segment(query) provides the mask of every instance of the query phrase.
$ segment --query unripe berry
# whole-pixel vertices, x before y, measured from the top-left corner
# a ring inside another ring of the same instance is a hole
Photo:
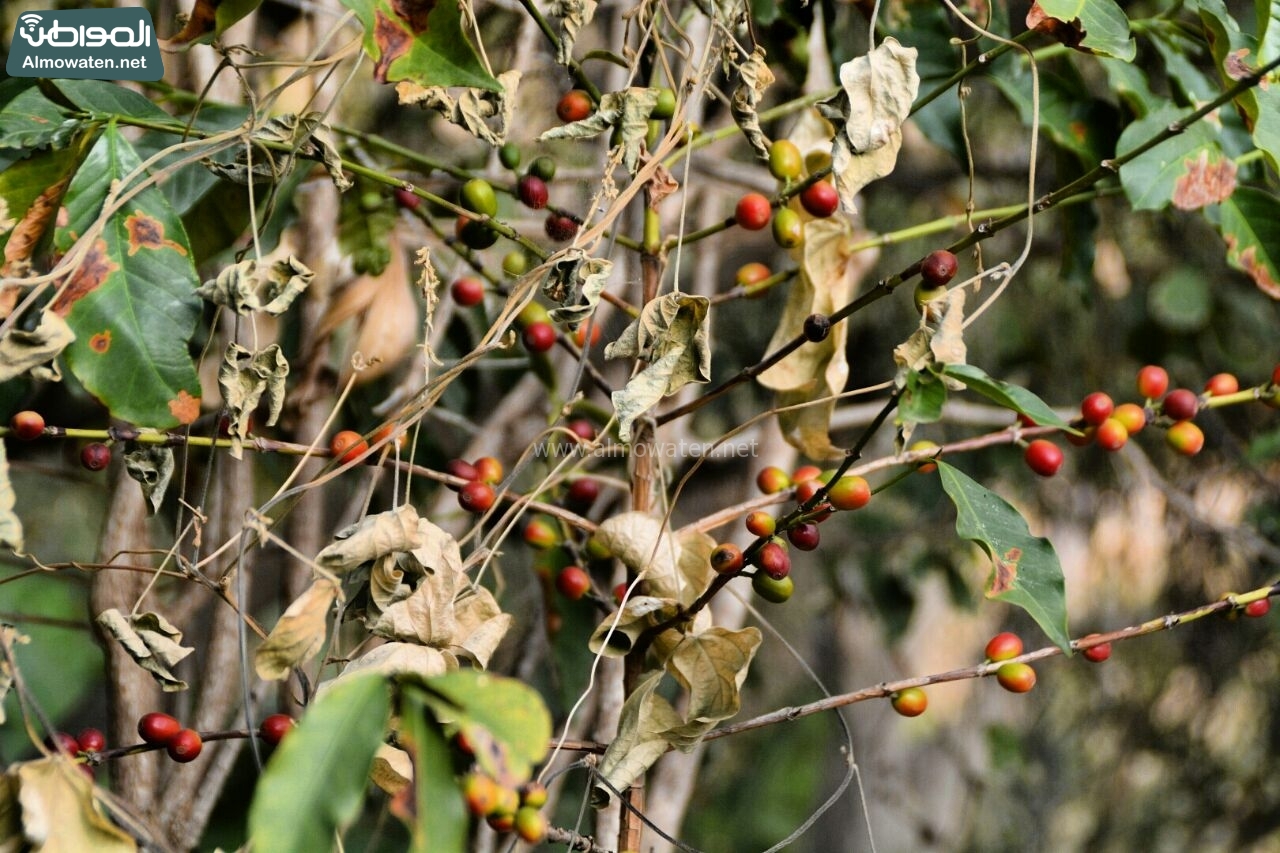
[[[1128,439],[1128,432],[1123,423],[1115,417],[1107,417],[1097,428],[1095,435],[1095,442],[1106,451],[1116,451],[1123,447]]]
[[[745,524],[748,531],[758,537],[771,536],[776,532],[776,520],[771,514],[761,511],[754,511],[747,516],[745,520]]]
[[[540,808],[546,804],[548,800],[548,793],[546,787],[541,783],[535,780],[527,783],[519,790],[521,806],[530,806],[536,808]]]
[[[522,538],[529,546],[539,550],[546,550],[556,546],[560,543],[560,533],[551,521],[544,518],[534,518],[527,523],[522,532]]]
[[[790,208],[784,208],[777,211],[772,220],[772,234],[776,244],[780,247],[786,249],[795,248],[803,242],[803,222],[798,213]]]
[[[738,269],[735,275],[735,284],[743,288],[748,298],[754,298],[763,295],[764,291],[758,284],[770,277],[772,273],[768,267],[762,263],[756,262],[749,262]]]
[[[25,410],[16,413],[11,419],[10,426],[13,435],[20,440],[28,441],[36,439],[42,435],[46,425],[43,416],[37,412],[29,410]]]
[[[1055,444],[1047,439],[1036,439],[1029,443],[1024,453],[1024,459],[1027,465],[1037,474],[1044,477],[1054,476],[1062,466],[1064,459],[1063,451]]]
[[[864,478],[854,475],[842,476],[842,477],[830,486],[827,497],[831,505],[838,510],[847,511],[856,510],[865,506],[871,498],[871,490],[869,484]]]
[[[794,591],[794,580],[788,576],[777,580],[762,572],[758,572],[752,578],[752,587],[754,592],[762,598],[771,603],[783,603],[791,597]]]
[[[775,580],[779,580],[786,577],[789,573],[791,568],[790,558],[785,549],[776,542],[771,541],[764,544],[756,554],[753,560],[754,564],[760,568],[762,572]]]
[[[917,452],[935,449],[939,447],[935,442],[927,440],[920,440],[911,444],[908,450],[912,452]],[[936,462],[929,461],[927,462],[917,462],[917,472],[922,473],[931,473],[937,470],[937,466]]]
[[[543,840],[547,830],[548,824],[546,817],[534,806],[521,806],[514,815],[514,830],[521,840],[530,844],[535,844]]]
[[[812,480],[818,479],[822,474],[822,470],[816,466],[812,465],[805,465],[796,469],[793,473],[791,477],[792,482],[797,484]]]
[[[1096,426],[1100,425],[1114,412],[1114,404],[1110,396],[1102,392],[1093,392],[1085,397],[1081,404],[1081,413],[1086,423]]]
[[[142,716],[138,721],[137,730],[139,735],[143,741],[150,744],[161,745],[168,743],[183,728],[178,720],[170,715],[160,712],[150,712]]]
[[[929,288],[937,288],[945,286],[953,279],[958,270],[958,261],[954,254],[946,250],[934,250],[921,263],[921,274],[924,284]]]
[[[773,213],[769,200],[762,193],[752,192],[742,196],[735,206],[734,217],[735,222],[744,229],[754,231],[763,229],[769,222]]]
[[[791,527],[787,532],[788,539],[795,548],[804,551],[811,551],[816,549],[820,543],[820,534],[817,525],[811,522],[805,522]]]
[[[1036,675],[1034,670],[1028,663],[1008,663],[1001,666],[997,671],[996,675],[1000,686],[1011,692],[1018,693],[1025,693],[1034,688],[1036,681]]]
[[[94,442],[84,446],[80,453],[80,460],[83,467],[90,471],[100,471],[104,469],[110,464],[111,456],[111,449],[103,443]]]
[[[591,588],[590,576],[580,567],[570,565],[560,571],[556,578],[555,584],[558,591],[567,598],[574,601],[580,600]]]
[[[504,473],[503,463],[491,456],[477,458],[474,464],[478,480],[485,483],[496,484],[502,480]]]
[[[1147,365],[1140,370],[1137,376],[1137,389],[1139,394],[1148,399],[1152,400],[1160,398],[1168,389],[1169,379],[1167,372],[1164,368],[1156,365]]]
[[[915,717],[923,714],[927,707],[928,702],[926,693],[920,687],[911,687],[891,694],[890,699],[893,709],[900,715],[906,717]]]
[[[1134,403],[1126,403],[1116,406],[1112,417],[1124,425],[1128,435],[1132,436],[1142,430],[1146,424],[1146,414],[1144,408]]]
[[[792,480],[782,469],[775,466],[768,466],[759,472],[756,479],[756,483],[761,492],[765,494],[775,494],[790,488],[792,484]]]
[[[492,186],[488,181],[482,178],[473,178],[464,183],[460,191],[459,200],[459,205],[472,213],[484,216],[494,216],[497,212],[497,198]]]
[[[744,563],[743,553],[739,547],[731,543],[724,543],[717,546],[712,552],[709,559],[710,564],[717,573],[724,574],[732,573],[742,570]]]
[[[1189,420],[1197,414],[1199,407],[1199,398],[1192,390],[1180,388],[1169,393],[1163,402],[1162,407],[1164,414],[1175,421]]]
[[[1233,374],[1227,373],[1218,373],[1211,377],[1206,383],[1204,390],[1211,396],[1224,396],[1236,393],[1239,389],[1239,383],[1237,378]]]
[[[201,754],[203,742],[199,733],[191,729],[180,729],[166,744],[166,752],[172,760],[179,763],[187,763],[196,759]]]
[[[498,157],[499,161],[504,168],[513,171],[519,167],[522,157],[522,153],[519,147],[516,143],[508,141],[499,148]]]
[[[475,514],[481,514],[488,511],[496,500],[496,495],[492,486],[488,483],[477,481],[473,481],[466,484],[458,493],[458,501],[461,507],[468,512]]]
[[[987,661],[996,662],[1012,659],[1022,654],[1023,650],[1023,643],[1019,636],[1011,632],[1002,632],[991,638],[984,649]]]
[[[478,772],[470,772],[464,776],[461,783],[462,791],[467,808],[470,813],[478,817],[486,816],[493,812],[498,804],[499,796],[499,786],[491,776]]]
[[[657,100],[650,114],[650,119],[661,120],[668,120],[674,116],[677,106],[677,96],[673,89],[666,87],[659,89]]]
[[[1173,424],[1166,433],[1166,439],[1168,443],[1174,450],[1183,455],[1192,456],[1200,452],[1204,444],[1204,435],[1198,426],[1189,419]]]
[[[277,746],[285,736],[295,725],[293,718],[286,714],[274,714],[265,718],[261,723],[259,729],[259,735],[264,742],[272,746]]]
[[[803,174],[804,166],[804,159],[798,147],[789,140],[782,139],[773,141],[769,147],[769,169],[772,175],[779,180],[788,181],[795,180]]]
[[[531,162],[528,173],[541,179],[545,182],[550,182],[554,177],[556,173],[557,167],[555,160],[548,156],[540,156]]]

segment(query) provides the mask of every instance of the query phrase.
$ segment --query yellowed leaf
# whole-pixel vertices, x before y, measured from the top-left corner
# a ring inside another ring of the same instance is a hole
[[[516,101],[516,94],[523,73],[512,68],[497,75],[499,91],[474,88],[463,89],[457,97],[446,87],[425,87],[407,80],[397,83],[396,92],[401,104],[410,105],[415,104],[438,113],[445,119],[495,147],[502,145],[510,129]],[[496,127],[489,124],[496,115]]]
[[[18,632],[14,626],[0,623],[0,647],[4,648],[5,654],[0,656],[0,726],[4,723],[6,719],[4,708],[4,701],[14,682],[14,673],[9,661],[14,659],[15,646],[27,644],[31,641],[29,637]]]
[[[390,677],[402,675],[411,675],[426,678],[457,669],[459,664],[454,656],[436,649],[413,643],[390,642],[376,647],[350,662],[339,677],[325,684],[331,684],[338,679],[352,677],[358,674],[374,672]]]
[[[398,508],[369,516],[339,532],[336,537],[337,541],[322,550],[316,559],[319,565],[333,572],[346,572],[388,554],[410,551],[423,545],[423,537],[419,530],[419,518],[415,509],[407,504]]]
[[[767,162],[769,158],[769,141],[761,129],[758,113],[759,104],[766,89],[774,82],[775,78],[765,59],[766,53],[763,47],[757,44],[748,58],[738,68],[740,82],[731,99],[731,114],[759,159]]]
[[[9,468],[4,443],[0,441],[0,546],[21,554],[24,547],[24,536],[22,523],[15,511],[16,498],[9,475]],[[3,723],[3,712],[0,710],[0,723]],[[0,689],[0,698],[4,690]]]
[[[314,272],[292,254],[286,259],[279,259],[263,265],[255,259],[246,259],[227,267],[214,279],[207,281],[197,289],[197,294],[214,304],[226,306],[242,316],[259,310],[276,317],[285,312],[296,298],[307,288],[314,277]]]
[[[594,631],[588,642],[588,648],[594,653],[609,657],[624,657],[634,646],[636,639],[646,630],[676,615],[680,609],[679,604],[671,599],[636,595],[627,600],[620,613],[616,611],[603,619]]]
[[[281,680],[288,676],[292,668],[299,665],[319,652],[325,640],[331,608],[339,593],[337,585],[329,579],[321,577],[314,580],[309,588],[290,604],[255,655],[255,671],[263,680]]]
[[[425,576],[407,598],[392,604],[365,623],[370,633],[390,639],[438,647],[448,647],[454,638],[456,623],[454,617],[454,597],[458,590],[459,574],[449,571],[440,571]]]
[[[54,359],[75,340],[75,335],[65,320],[48,309],[41,314],[39,323],[34,330],[29,331],[19,328],[13,328],[0,339],[0,383],[31,371],[43,371],[47,378],[56,380],[61,377]]]
[[[514,617],[502,612],[492,594],[486,589],[474,584],[457,598],[454,611],[455,627],[454,637],[451,646],[457,653],[468,655],[480,668],[487,668],[493,654],[511,626]]]
[[[676,539],[669,529],[664,528],[661,519],[648,513],[626,511],[606,519],[595,534],[601,544],[633,571],[644,578],[649,594],[689,604],[703,591],[710,580],[710,574],[691,565],[698,560],[706,561],[708,539],[698,535]],[[686,550],[691,552],[690,557],[683,557]]]
[[[7,775],[17,780],[23,837],[42,853],[123,853],[137,850],[136,842],[108,819],[94,793],[94,785],[68,757],[60,755],[11,766]]]
[[[664,675],[661,670],[650,675],[628,696],[621,710],[617,734],[611,742],[600,762],[598,773],[617,790],[624,790],[644,774],[669,748],[668,742],[662,733],[680,726],[684,722],[668,701],[656,692]],[[612,796],[609,788],[598,786],[593,791],[592,804],[599,808],[605,806]]]
[[[413,777],[412,760],[404,750],[383,743],[377,748],[370,771],[370,780],[388,794],[394,796],[400,793],[412,783]]]

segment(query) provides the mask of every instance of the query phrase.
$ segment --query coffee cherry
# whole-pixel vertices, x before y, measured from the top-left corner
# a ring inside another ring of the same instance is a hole
[[[557,166],[555,160],[547,156],[541,156],[532,161],[529,168],[528,173],[541,179],[545,182],[552,181],[556,173]]]
[[[782,248],[787,249],[799,246],[803,241],[803,223],[798,213],[790,208],[780,208],[774,216],[772,222],[772,234],[776,244]]]
[[[1096,426],[1100,425],[1114,412],[1114,404],[1110,396],[1102,392],[1093,392],[1085,397],[1081,404],[1081,413],[1086,423]]]
[[[1072,426],[1081,431],[1080,434],[1071,433],[1069,432],[1064,434],[1067,441],[1074,446],[1079,447],[1087,446],[1092,443],[1096,432],[1096,427],[1083,424],[1082,420],[1078,420],[1072,423]]]
[[[517,249],[507,253],[503,258],[501,266],[504,274],[513,278],[517,278],[525,273],[528,268],[528,256],[521,250]]]
[[[587,323],[583,322],[574,332],[573,340],[579,349],[587,349],[586,343],[587,327]],[[601,323],[597,320],[591,324],[591,341],[590,346],[595,347],[601,342],[602,334]]]
[[[1174,421],[1182,421],[1191,419],[1197,414],[1199,407],[1199,398],[1193,391],[1183,388],[1172,390],[1165,398],[1162,405],[1163,413]]]
[[[745,520],[745,525],[748,531],[754,535],[759,537],[772,536],[776,530],[776,521],[774,517],[767,512],[759,511],[754,511],[747,516]]]
[[[1146,414],[1144,408],[1134,403],[1124,403],[1116,407],[1111,417],[1123,424],[1130,437],[1143,429],[1146,424]]]
[[[360,433],[350,430],[344,430],[335,434],[330,441],[330,452],[332,456],[338,459],[339,463],[344,465],[356,461],[368,451],[368,445],[364,440]]]
[[[502,463],[494,457],[486,456],[477,459],[474,464],[477,474],[477,479],[482,483],[495,484],[501,482],[504,474],[504,469]]]
[[[1011,632],[1003,632],[996,635],[989,640],[985,648],[985,658],[992,663],[1011,659],[1023,654],[1023,643],[1019,636]]]
[[[547,818],[534,806],[521,806],[514,815],[514,830],[521,840],[530,844],[535,844],[541,841],[545,837],[548,826]]]
[[[393,191],[393,196],[398,207],[407,210],[415,210],[420,206],[422,199],[410,190],[403,187],[398,187]]]
[[[776,579],[763,572],[758,572],[752,578],[752,587],[754,592],[769,603],[784,603],[794,594],[794,581],[790,576]]]
[[[1227,373],[1218,373],[1211,377],[1206,383],[1204,389],[1210,396],[1224,396],[1236,393],[1239,389],[1239,383],[1237,378],[1233,374]]]
[[[1095,435],[1095,442],[1106,451],[1116,451],[1123,447],[1127,442],[1129,435],[1123,423],[1115,417],[1107,417],[1097,428]]]
[[[802,176],[804,168],[804,159],[798,147],[792,141],[783,139],[772,142],[769,147],[769,170],[774,177],[783,181],[792,181]]]
[[[828,337],[831,327],[831,320],[826,314],[816,313],[810,315],[805,319],[803,327],[803,336],[810,342],[816,343],[824,340]]]
[[[807,187],[800,194],[800,201],[805,210],[816,218],[827,218],[834,214],[839,207],[840,199],[837,190],[829,181],[820,180]]]
[[[286,714],[274,714],[265,718],[261,723],[259,729],[259,735],[264,742],[271,746],[277,746],[285,736],[296,724],[292,717]]]
[[[914,303],[918,311],[925,315],[928,320],[936,318],[937,313],[933,304],[946,298],[948,290],[945,286],[932,286],[923,280],[916,284],[913,293]]]
[[[482,281],[473,277],[463,277],[454,281],[450,287],[450,295],[457,304],[464,307],[471,307],[483,302],[485,294],[485,287]]]
[[[534,518],[527,523],[523,529],[522,536],[525,543],[538,550],[547,550],[560,544],[561,538],[560,533],[553,523],[545,518]]]
[[[936,288],[945,286],[953,279],[958,270],[958,261],[955,255],[949,251],[940,249],[932,252],[926,256],[921,265],[921,274],[923,282],[927,288]]]
[[[513,171],[519,167],[522,157],[522,153],[519,147],[516,143],[508,141],[499,148],[498,155],[499,161],[504,168]]]
[[[677,105],[676,93],[670,88],[660,88],[658,98],[650,114],[650,119],[663,120],[667,120],[673,117],[675,113]]]
[[[758,192],[752,192],[744,195],[740,198],[735,207],[734,218],[736,223],[744,229],[753,231],[762,229],[769,223],[773,212],[768,198]]]
[[[1183,455],[1192,456],[1200,452],[1204,444],[1204,435],[1198,426],[1188,419],[1174,424],[1166,432],[1166,441],[1177,452]]]
[[[499,798],[499,786],[493,778],[485,774],[473,771],[465,775],[461,782],[462,791],[467,808],[470,813],[478,817],[485,817],[494,811],[498,804]]]
[[[75,741],[80,751],[89,752],[100,752],[105,749],[106,745],[105,735],[99,730],[95,728],[86,728],[76,736]]]
[[[912,443],[908,449],[910,452],[917,452],[931,450],[939,447],[936,443],[928,440],[922,440]],[[929,461],[925,462],[917,462],[917,471],[920,473],[931,473],[937,470],[937,466],[936,462]]]
[[[1248,603],[1243,609],[1244,615],[1251,618],[1259,618],[1267,615],[1271,608],[1271,602],[1269,598],[1263,598]]]
[[[581,567],[570,565],[562,569],[556,577],[555,584],[558,591],[567,598],[574,601],[580,600],[591,588],[590,576]]]
[[[1140,395],[1150,400],[1159,399],[1168,389],[1169,379],[1166,369],[1156,365],[1147,365],[1140,369],[1137,375],[1137,390]]]
[[[483,482],[474,481],[465,485],[458,493],[458,502],[463,509],[474,514],[481,514],[488,511],[496,500],[496,495],[491,485]]]
[[[589,508],[599,498],[600,488],[598,481],[588,477],[582,477],[572,481],[566,490],[565,501],[570,506],[582,509]]]
[[[927,707],[927,696],[923,689],[916,687],[911,687],[891,694],[890,699],[893,709],[900,715],[906,717],[915,717],[923,714]]]
[[[359,199],[359,203],[361,210],[367,213],[372,213],[377,211],[382,208],[384,201],[384,197],[377,191],[371,190],[362,194]]]
[[[822,470],[816,466],[812,465],[806,465],[798,468],[793,472],[791,478],[792,482],[798,484],[813,480],[817,480],[822,474]]]
[[[557,338],[556,329],[548,323],[538,322],[526,327],[522,334],[522,340],[526,349],[533,353],[544,353],[552,349]]]
[[[524,205],[535,210],[544,208],[547,204],[549,199],[549,193],[547,185],[542,179],[535,175],[527,174],[519,179],[517,183],[517,196]]]
[[[1111,656],[1112,648],[1111,643],[1102,643],[1082,650],[1082,656],[1087,660],[1094,663],[1100,663],[1106,661]],[[1100,636],[1097,634],[1091,634],[1083,638],[1087,640]]]
[[[613,590],[613,597],[616,603],[621,606],[625,599],[629,584],[624,581],[616,585]]]
[[[479,474],[476,468],[472,464],[461,459],[452,459],[447,462],[445,466],[446,473],[469,482],[479,480]],[[457,492],[461,487],[449,485],[449,488],[453,489]]]
[[[161,745],[168,743],[183,728],[177,719],[167,714],[160,712],[150,712],[142,716],[138,721],[137,730],[143,741],[150,744]]]
[[[1027,465],[1037,474],[1044,477],[1054,476],[1062,466],[1064,459],[1063,451],[1055,444],[1047,439],[1036,439],[1029,443],[1024,453],[1024,459]]]
[[[570,216],[553,212],[548,215],[545,224],[545,230],[549,238],[558,242],[565,242],[571,240],[576,236],[579,226],[579,222]]]
[[[742,570],[744,563],[743,553],[739,547],[731,543],[725,543],[717,546],[712,552],[709,559],[710,564],[717,573],[724,574],[732,573]]]
[[[869,484],[864,478],[854,475],[843,476],[829,487],[827,496],[830,503],[835,509],[846,511],[856,510],[865,506],[871,498],[871,490]]]
[[[740,267],[735,274],[735,284],[743,288],[748,299],[764,295],[765,289],[759,286],[761,282],[769,278],[772,274],[767,266],[758,262],[750,262]]]
[[[1028,663],[1008,663],[1001,666],[997,671],[996,676],[1000,686],[1011,692],[1018,693],[1027,693],[1036,685],[1036,675],[1034,670]]]
[[[20,440],[28,441],[36,439],[42,435],[46,425],[43,416],[37,412],[29,410],[18,411],[11,419],[10,427],[14,436]]]
[[[86,445],[81,449],[80,460],[83,467],[90,471],[101,471],[109,465],[111,458],[111,449],[103,443],[94,442]]]
[[[81,748],[76,737],[67,732],[58,731],[54,733],[45,739],[45,745],[48,749],[62,753],[69,756],[74,756],[79,752]]]
[[[795,548],[804,551],[811,551],[816,549],[820,543],[820,534],[817,525],[811,522],[805,522],[791,527],[787,532],[788,539]]]
[[[776,542],[771,541],[766,543],[756,554],[753,559],[753,563],[761,569],[762,573],[776,580],[787,577],[791,568],[790,558],[785,549]]]
[[[201,754],[203,743],[200,734],[193,729],[180,729],[166,744],[166,752],[172,760],[179,763],[187,763],[196,759]]]
[[[483,178],[474,178],[464,183],[460,191],[459,200],[460,206],[471,212],[484,216],[496,216],[498,206],[495,192],[491,184]]]
[[[768,466],[759,472],[756,479],[756,483],[761,492],[765,494],[775,494],[790,488],[792,483],[791,478],[781,469],[775,466]]]
[[[594,426],[590,421],[582,418],[578,418],[568,422],[567,427],[573,434],[583,441],[594,441],[596,434]]]
[[[556,106],[556,113],[561,122],[568,124],[586,119],[593,111],[593,106],[590,96],[586,91],[579,89],[574,89],[567,92],[561,97]]]
[[[457,228],[458,237],[464,245],[473,250],[482,250],[493,246],[497,241],[500,235],[486,224],[466,217],[459,217]]]
[[[519,790],[520,802],[522,806],[527,806],[535,808],[541,808],[548,802],[548,793],[546,787],[541,783],[535,780],[533,780],[524,784]]]

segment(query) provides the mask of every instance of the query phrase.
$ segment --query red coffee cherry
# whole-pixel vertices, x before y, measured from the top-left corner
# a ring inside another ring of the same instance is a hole
[[[567,598],[574,601],[580,600],[591,588],[590,576],[580,567],[570,565],[560,571],[556,578],[555,584],[558,591]]]
[[[1171,392],[1165,398],[1162,406],[1164,414],[1175,421],[1191,420],[1197,414],[1199,407],[1199,398],[1192,390],[1180,388]]]
[[[458,500],[461,507],[468,512],[475,514],[482,514],[491,508],[496,499],[496,495],[492,486],[486,482],[474,481],[465,485],[458,493]]]
[[[562,122],[566,124],[583,120],[593,113],[593,106],[590,96],[586,91],[579,89],[574,89],[565,93],[558,102],[556,108],[557,115]]]
[[[1114,404],[1110,396],[1102,392],[1093,392],[1085,397],[1081,404],[1081,413],[1086,423],[1097,426],[1103,423],[1114,412]]]
[[[785,549],[776,542],[768,542],[758,551],[754,558],[754,562],[764,573],[775,580],[781,580],[789,574],[791,567],[790,558]]]
[[[450,295],[456,303],[464,307],[471,307],[479,304],[484,301],[485,289],[483,282],[473,277],[462,277],[453,282],[450,288]]]
[[[734,219],[739,226],[747,230],[760,230],[767,226],[773,214],[769,199],[760,193],[752,192],[742,196],[735,206]]]
[[[198,732],[191,729],[181,729],[166,743],[166,751],[172,760],[179,763],[187,763],[196,759],[201,753],[203,744],[202,739]]]
[[[1174,424],[1167,430],[1166,439],[1169,445],[1177,452],[1183,455],[1190,456],[1197,455],[1204,446],[1204,434],[1196,424],[1188,419]]]
[[[921,275],[926,288],[935,289],[944,286],[953,279],[958,270],[958,261],[954,254],[946,250],[934,250],[923,260],[921,267]]]
[[[788,539],[795,548],[804,551],[811,551],[816,549],[820,543],[820,534],[817,524],[810,522],[805,522],[791,527],[787,532]]]
[[[709,560],[712,567],[716,572],[723,574],[733,573],[742,570],[744,563],[743,553],[739,547],[731,543],[724,543],[717,546],[711,553]]]
[[[360,433],[350,430],[343,430],[333,436],[330,443],[330,451],[333,456],[338,459],[339,463],[344,465],[357,460],[368,451],[368,446]]]
[[[900,715],[906,717],[915,717],[923,714],[927,707],[928,702],[927,696],[922,688],[912,687],[891,694],[890,699],[893,709]]]
[[[1211,377],[1206,383],[1204,390],[1211,396],[1224,396],[1236,393],[1239,389],[1239,381],[1233,374],[1227,373],[1218,373]]]
[[[106,748],[106,740],[103,732],[95,728],[86,728],[79,733],[75,739],[78,746],[79,750],[87,752],[100,752]]]
[[[1111,656],[1112,648],[1111,643],[1101,643],[1082,650],[1081,654],[1087,660],[1094,663],[1100,663],[1106,661]],[[1083,638],[1087,640],[1100,636],[1097,634],[1091,634]]]
[[[534,353],[544,353],[553,348],[557,337],[556,329],[546,322],[535,322],[526,327],[521,335],[525,348]]]
[[[296,724],[293,718],[286,714],[274,714],[265,718],[260,725],[259,734],[263,741],[272,746],[278,745],[284,737]]]
[[[18,411],[11,419],[10,427],[14,436],[20,440],[28,441],[33,440],[43,435],[46,424],[42,415],[32,410]]]
[[[1159,398],[1168,390],[1169,378],[1167,371],[1162,367],[1155,365],[1147,365],[1140,369],[1137,375],[1137,389],[1139,394],[1148,399],[1154,400]]]
[[[160,712],[149,712],[141,717],[138,722],[137,729],[139,735],[145,743],[160,745],[167,744],[182,728],[180,722],[170,715]]]
[[[88,470],[96,472],[103,470],[110,464],[111,456],[111,449],[106,444],[95,442],[84,446],[80,453],[80,460],[83,467]]]
[[[526,174],[517,181],[517,196],[525,206],[537,210],[546,207],[549,200],[549,192],[546,182],[536,175]]]
[[[800,197],[801,204],[808,213],[818,218],[827,218],[834,214],[839,207],[840,199],[837,190],[829,181],[819,180],[809,186],[801,192]]]
[[[1024,459],[1027,465],[1037,474],[1044,477],[1054,476],[1062,466],[1064,459],[1064,455],[1061,449],[1051,441],[1044,439],[1036,439],[1029,443],[1024,453]]]
[[[1023,650],[1023,643],[1019,636],[1011,632],[1003,632],[991,638],[985,648],[985,656],[988,661],[995,662],[1012,659],[1022,654]]]

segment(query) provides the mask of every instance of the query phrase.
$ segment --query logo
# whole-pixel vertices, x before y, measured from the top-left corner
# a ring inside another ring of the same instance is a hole
[[[157,40],[149,12],[141,8],[120,8],[27,12],[20,15],[16,23],[6,67],[9,76],[86,79],[155,81],[163,77],[164,70]]]

